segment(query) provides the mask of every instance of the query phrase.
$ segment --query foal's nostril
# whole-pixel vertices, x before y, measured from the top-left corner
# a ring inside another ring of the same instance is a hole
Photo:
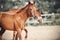
[[[39,23],[43,22],[41,21],[43,20],[38,20]]]

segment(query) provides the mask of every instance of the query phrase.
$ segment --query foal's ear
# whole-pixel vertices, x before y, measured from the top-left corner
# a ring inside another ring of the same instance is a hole
[[[29,0],[28,3],[28,4],[32,4]],[[35,4],[35,1],[32,3]]]
[[[30,0],[28,3],[29,4],[31,4]]]
[[[35,4],[35,0],[33,3]]]

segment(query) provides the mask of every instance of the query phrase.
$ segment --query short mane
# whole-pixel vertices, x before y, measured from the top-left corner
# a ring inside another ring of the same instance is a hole
[[[27,3],[27,5],[20,9],[18,9],[16,13],[18,13],[25,9],[28,5]]]

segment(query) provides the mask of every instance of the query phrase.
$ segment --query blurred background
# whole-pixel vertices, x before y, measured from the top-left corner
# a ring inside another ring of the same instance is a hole
[[[42,12],[41,15],[42,13],[41,17],[42,15],[43,19],[42,23],[39,24],[33,17],[28,19],[28,22],[27,20],[26,25],[36,25],[34,26],[42,24],[40,25],[60,25],[60,0],[0,0],[0,11],[7,11],[11,9],[16,9],[21,7],[25,5],[27,5],[25,4],[29,1],[35,1],[37,3],[35,4],[38,9]],[[32,22],[31,23],[31,21],[32,21]],[[35,23],[34,24],[34,22],[35,22]]]
[[[36,2],[35,7],[36,7],[41,11],[41,15],[43,19],[44,20],[40,23],[34,18],[32,17],[27,20],[25,26],[29,26],[27,27],[26,27],[28,31],[28,40],[60,40],[60,0],[0,0],[0,12],[3,11],[5,12],[10,10],[11,9],[15,9],[23,7],[27,4],[28,1],[35,1]],[[13,31],[6,30],[2,37],[3,40],[12,40],[13,36]],[[25,33],[25,32],[23,31],[22,33],[24,37]],[[24,39],[23,38],[23,40],[24,40]]]

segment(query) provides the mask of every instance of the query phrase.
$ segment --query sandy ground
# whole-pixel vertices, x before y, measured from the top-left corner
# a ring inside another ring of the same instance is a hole
[[[28,27],[26,27],[28,31],[28,36],[27,40],[60,40],[60,27],[58,26],[42,26],[36,27],[32,26],[34,27],[30,26]],[[3,37],[2,35],[3,40],[11,40],[13,37],[13,32],[11,31],[6,30],[6,31],[3,35]],[[24,30],[23,32],[22,30],[22,39],[25,40],[24,38],[25,34]]]

